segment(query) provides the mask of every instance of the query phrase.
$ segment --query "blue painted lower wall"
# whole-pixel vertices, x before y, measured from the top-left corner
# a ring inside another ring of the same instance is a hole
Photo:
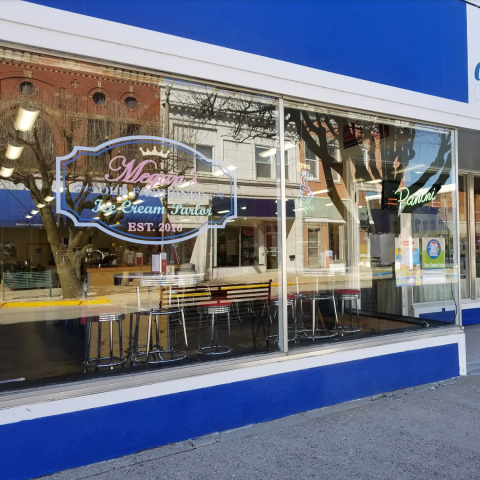
[[[474,308],[470,309],[462,309],[462,322],[463,326],[473,325],[476,324],[480,324],[480,308]]]
[[[444,307],[441,311],[437,312],[432,312],[420,314],[419,318],[435,320],[444,322],[449,323],[455,323],[455,310],[445,310]],[[469,309],[462,309],[462,325],[465,326],[477,324],[480,324],[480,308],[471,308]]]
[[[459,352],[457,343],[448,345],[422,349],[309,369],[136,401],[0,426],[0,478],[10,480],[25,479],[108,459],[214,432],[270,420],[296,413],[398,389],[445,379],[459,375]]]

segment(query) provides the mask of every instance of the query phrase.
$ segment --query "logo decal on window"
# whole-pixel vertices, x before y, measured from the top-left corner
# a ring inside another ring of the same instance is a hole
[[[71,219],[78,227],[95,227],[113,236],[130,242],[146,244],[169,244],[193,238],[211,228],[224,228],[227,222],[237,217],[237,197],[236,174],[221,161],[209,159],[191,147],[171,139],[149,136],[131,136],[112,140],[95,147],[76,146],[69,155],[56,158],[56,212]],[[210,168],[211,172],[196,172],[198,162]]]

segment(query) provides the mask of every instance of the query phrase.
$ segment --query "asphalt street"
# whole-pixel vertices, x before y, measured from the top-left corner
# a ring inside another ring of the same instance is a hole
[[[136,454],[59,473],[42,478],[53,480],[185,479],[303,479],[307,478],[334,479],[480,479],[480,326],[467,327],[467,362],[469,375],[458,378],[307,412],[278,420],[169,445]]]

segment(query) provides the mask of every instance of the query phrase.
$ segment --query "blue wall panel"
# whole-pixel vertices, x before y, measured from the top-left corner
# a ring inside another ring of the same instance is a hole
[[[219,0],[104,0],[100,1],[82,0],[32,0],[34,3],[217,45],[392,86],[464,102],[468,102],[466,11],[466,4],[459,0]]]
[[[0,478],[12,480],[31,478],[61,470],[133,453],[141,450],[214,432],[266,421],[304,411],[393,390],[459,376],[458,345],[452,344],[443,346],[405,352],[289,373],[148,399],[0,426]]]
[[[472,308],[470,309],[462,309],[462,325],[465,326],[477,324],[480,324],[480,308]]]

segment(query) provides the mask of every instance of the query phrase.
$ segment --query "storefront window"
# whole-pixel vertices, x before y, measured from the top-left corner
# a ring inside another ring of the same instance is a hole
[[[474,205],[475,227],[475,278],[476,294],[476,298],[480,298],[480,177],[474,175]]]
[[[329,341],[340,341],[383,332],[428,328],[454,322],[458,313],[458,273],[455,266],[455,197],[456,183],[452,163],[452,137],[450,131],[407,122],[391,121],[371,115],[341,112],[325,108],[309,108],[292,103],[286,107],[286,141],[296,143],[296,148],[292,150],[297,186],[287,190],[287,197],[295,201],[295,228],[290,229],[287,241],[288,275],[289,292],[301,304],[296,317],[288,321],[297,328],[297,340],[291,342],[291,348]],[[439,304],[449,308],[450,314],[444,315]]]
[[[280,199],[280,187],[272,170],[277,164],[278,102],[274,99],[121,69],[2,50],[0,134],[2,210],[0,214],[2,285],[5,308],[0,315],[0,385],[6,388],[53,380],[87,378],[100,375],[142,371],[272,352],[279,349],[279,242],[281,230],[277,206]],[[13,347],[18,361],[11,362]]]
[[[452,163],[452,136],[450,130],[362,114],[281,102],[275,98],[124,69],[4,49],[2,61],[0,125],[1,269],[3,304],[0,314],[0,388],[199,364],[404,330],[439,327],[455,321],[458,313],[457,219],[455,167]],[[287,285],[282,285],[280,271],[287,272]],[[280,193],[283,168],[286,196]],[[463,217],[460,180],[460,222]]]
[[[467,205],[468,205],[467,188],[467,180],[466,175],[459,175],[458,180],[458,191],[459,203],[458,207],[459,225],[459,240],[460,250],[459,254],[460,260],[460,274],[461,298],[465,299],[470,297],[469,252],[469,243]]]

